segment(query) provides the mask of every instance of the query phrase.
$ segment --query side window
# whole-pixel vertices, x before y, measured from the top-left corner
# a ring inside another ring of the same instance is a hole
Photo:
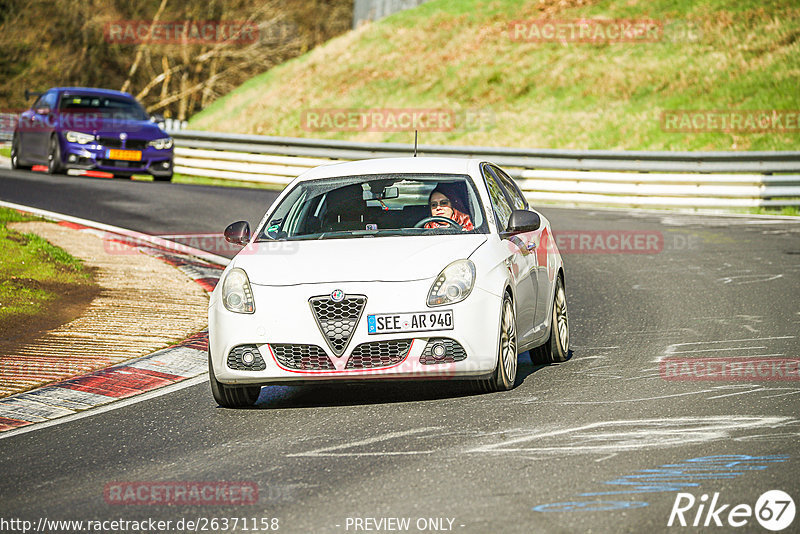
[[[497,178],[504,188],[512,204],[514,209],[528,209],[528,206],[524,196],[517,185],[507,174],[497,167],[490,167],[490,169]]]
[[[490,173],[487,166],[483,166],[483,174],[490,196],[493,209],[498,222],[498,227],[499,231],[503,231],[508,227],[508,223],[512,210],[499,184],[491,172]]]
[[[56,108],[57,93],[53,91],[47,92],[44,96],[44,101],[46,106],[48,106],[51,110],[55,110]]]
[[[43,94],[36,100],[32,107],[33,110],[37,110],[45,106],[46,104],[45,99],[47,95]]]

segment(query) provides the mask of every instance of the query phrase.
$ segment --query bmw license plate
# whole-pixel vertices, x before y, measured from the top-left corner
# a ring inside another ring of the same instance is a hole
[[[140,161],[142,156],[141,151],[127,150],[109,149],[108,152],[107,158],[112,160],[135,161]]]
[[[399,332],[410,332],[444,330],[453,330],[453,314],[452,310],[442,310],[433,312],[402,313],[396,314],[375,314],[367,316],[368,334],[379,334]]]

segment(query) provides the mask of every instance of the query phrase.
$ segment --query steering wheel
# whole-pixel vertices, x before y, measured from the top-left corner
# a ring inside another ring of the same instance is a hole
[[[444,223],[451,227],[460,230],[464,229],[461,225],[453,220],[446,217],[437,216],[433,216],[424,218],[414,225],[414,228],[421,228],[425,226],[428,222]]]

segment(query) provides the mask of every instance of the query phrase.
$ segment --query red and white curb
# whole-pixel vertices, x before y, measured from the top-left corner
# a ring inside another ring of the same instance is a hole
[[[201,331],[176,345],[124,363],[0,399],[0,433],[75,415],[82,412],[203,375],[207,372],[207,358],[208,340],[207,331]],[[228,259],[153,236],[25,206],[0,202],[3,206],[42,216],[74,229],[95,234],[110,242],[118,241],[137,248],[142,252],[173,265],[208,291],[213,291]]]

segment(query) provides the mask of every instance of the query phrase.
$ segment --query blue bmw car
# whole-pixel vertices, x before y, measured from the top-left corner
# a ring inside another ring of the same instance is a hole
[[[73,87],[59,87],[41,93],[30,109],[20,114],[12,138],[11,163],[13,168],[26,168],[36,165],[45,165],[50,174],[63,173],[69,169],[103,171],[118,177],[129,177],[134,174],[150,174],[158,181],[171,181],[173,174],[173,140],[130,94],[113,90]]]

